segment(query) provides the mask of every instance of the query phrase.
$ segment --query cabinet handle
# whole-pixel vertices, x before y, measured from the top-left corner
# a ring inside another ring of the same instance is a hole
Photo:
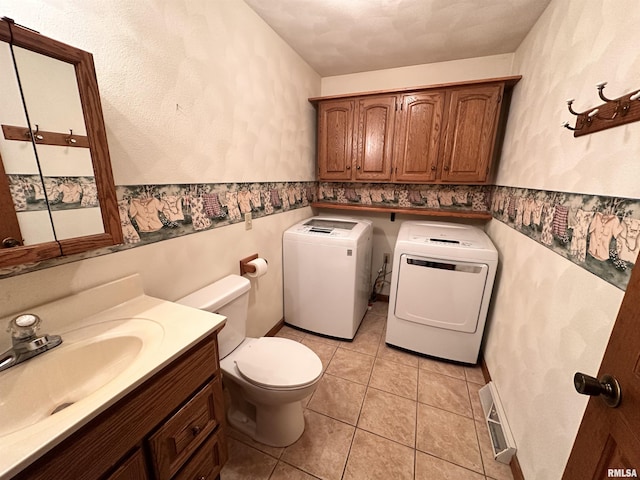
[[[432,171],[435,171],[436,170],[436,166],[434,165],[432,165],[431,168]]]
[[[447,171],[449,170],[449,167],[448,166],[444,166],[444,170]]]
[[[191,431],[193,435],[193,436],[197,436],[202,430],[200,426],[196,426],[192,427]]]
[[[348,164],[346,167],[347,170],[350,170],[351,168],[350,164],[349,166]]]
[[[199,480],[207,480],[207,477],[202,475],[203,476],[200,476],[196,479]]]
[[[358,169],[356,170],[360,170],[361,168],[361,167],[359,164],[356,168]]]

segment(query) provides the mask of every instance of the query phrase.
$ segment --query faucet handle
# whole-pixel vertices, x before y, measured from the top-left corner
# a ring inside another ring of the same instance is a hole
[[[10,321],[7,331],[11,333],[12,337],[16,339],[23,339],[34,335],[41,323],[41,318],[34,314],[26,313],[28,314],[22,314],[17,316]]]

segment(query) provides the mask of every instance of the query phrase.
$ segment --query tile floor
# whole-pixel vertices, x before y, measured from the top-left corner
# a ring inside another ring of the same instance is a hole
[[[231,430],[228,440],[229,460],[222,471],[221,480],[249,479],[254,480],[307,480],[312,479],[343,480],[513,480],[509,467],[493,460],[490,443],[477,392],[484,382],[480,367],[470,368],[425,358],[388,347],[384,341],[387,303],[377,302],[366,315],[353,342],[344,342],[313,335],[284,326],[277,335],[300,341],[315,351],[322,360],[324,372],[314,392],[305,402],[306,428],[302,438],[287,448],[276,448],[258,444],[239,432]]]

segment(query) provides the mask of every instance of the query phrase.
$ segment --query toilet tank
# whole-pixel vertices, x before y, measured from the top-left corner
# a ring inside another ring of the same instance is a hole
[[[235,349],[246,338],[246,326],[250,285],[249,279],[236,275],[229,275],[176,301],[177,303],[226,316],[227,320],[225,325],[218,335],[219,355],[221,359],[225,357]]]

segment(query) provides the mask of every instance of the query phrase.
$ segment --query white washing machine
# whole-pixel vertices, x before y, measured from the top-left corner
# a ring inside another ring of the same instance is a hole
[[[353,339],[367,309],[370,292],[370,281],[372,249],[372,223],[367,220],[339,217],[311,217],[289,228],[283,235],[284,318],[286,323],[312,332],[339,338]]]
[[[395,246],[389,304],[386,340],[388,344],[431,356],[472,364],[477,362],[498,261],[498,253],[488,236],[479,228],[467,225],[442,222],[409,221],[402,223]]]

